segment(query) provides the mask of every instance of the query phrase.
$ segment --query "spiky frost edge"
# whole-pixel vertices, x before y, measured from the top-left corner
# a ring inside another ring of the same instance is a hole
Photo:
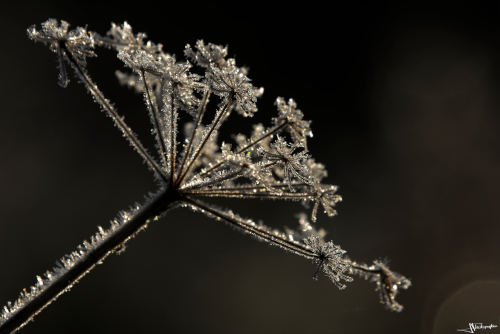
[[[197,45],[198,53],[188,49],[186,55],[196,56],[195,62],[207,60],[206,66],[200,63],[199,65],[209,70],[206,75],[213,92],[221,97],[222,101],[220,107],[226,104],[228,114],[233,109],[250,117],[255,111],[256,98],[261,94],[250,83],[245,68],[236,68],[234,59],[224,59],[228,50],[217,47],[205,47],[201,41]],[[124,122],[122,117],[118,115],[113,105],[104,96],[87,74],[84,60],[69,41],[65,30],[61,36],[48,36],[53,43],[52,49],[58,51],[59,64],[64,66],[64,61],[69,63],[94,99],[111,118],[136,151],[140,154],[154,173],[161,185],[165,184],[169,176],[171,182],[175,170],[174,166],[176,151],[172,149],[170,175],[161,168],[145,149],[132,131]],[[332,262],[332,269],[327,267],[323,259],[329,254],[343,261],[342,254],[331,242],[321,244],[318,249],[299,243],[300,247],[282,239],[286,236],[259,224],[257,229],[251,227],[250,221],[235,215],[230,211],[215,211],[209,208],[207,213],[220,220],[221,213],[226,216],[221,218],[235,227],[253,235],[259,239],[306,257],[312,252],[313,261],[319,262],[319,266],[330,278],[333,270],[334,281],[339,282],[341,277],[336,273],[337,264]],[[321,172],[313,184],[314,191],[309,194],[286,193],[265,187],[269,192],[254,194],[261,198],[298,200],[303,194],[305,202],[314,201],[311,220],[315,222],[318,209],[321,205],[329,217],[337,214],[333,206],[342,199],[335,193],[337,187],[318,183],[325,175]],[[99,45],[112,47],[124,55],[125,50],[144,56],[161,53],[161,46],[149,42],[143,44],[144,34],[133,35],[130,25],[125,23],[122,28],[112,27],[111,38],[101,38],[92,32],[90,38],[95,38]],[[293,100],[289,100],[287,104],[278,97],[277,105],[281,115],[272,120],[276,127],[269,133],[276,133],[281,129],[285,130],[285,125],[294,142],[299,143],[306,147],[305,137],[312,136],[310,129],[310,121],[301,120],[303,116]],[[207,130],[200,133],[203,139],[200,144],[195,146],[194,156],[187,153],[184,157],[191,158],[185,170],[183,161],[179,173],[179,181],[175,185],[183,189],[182,182],[186,176],[188,181],[207,182],[206,187],[228,179],[232,174],[217,173],[222,179],[198,178],[193,171],[197,159],[207,144],[216,133],[220,125],[226,118],[226,113],[224,109],[218,111],[215,120]],[[359,270],[377,282],[377,289],[381,294],[381,302],[397,310],[399,304],[393,302],[398,290],[388,283],[399,282],[402,275],[392,272],[382,264],[374,262],[373,266],[361,266],[350,268],[354,273]],[[91,242],[89,247],[84,243],[74,252],[62,259],[68,260],[73,267],[99,245]],[[199,191],[190,193],[184,192],[186,196],[232,197],[251,198],[250,194],[244,191],[240,193],[226,192],[207,193],[215,189],[206,189],[205,195]],[[222,162],[209,165],[201,171],[203,177],[223,164]],[[38,275],[34,288],[44,288],[44,279]],[[65,83],[67,75],[63,66],[60,79]],[[143,68],[154,72],[156,67],[154,63]],[[325,253],[322,248],[331,244],[333,251]],[[292,180],[288,180],[289,191],[296,190],[291,187]],[[59,27],[51,27],[53,33]],[[172,130],[177,122],[172,121]],[[308,159],[307,164],[315,164]],[[26,296],[32,292],[23,292]],[[83,57],[91,54],[82,53]],[[107,253],[100,258],[108,257]],[[114,247],[109,253],[115,252]],[[103,252],[109,249],[105,246]],[[141,60],[138,64],[145,63]],[[79,258],[81,252],[83,257]]]
[[[186,207],[194,212],[203,214],[217,221],[223,222],[239,231],[252,236],[258,240],[265,242],[270,245],[276,246],[294,254],[299,255],[311,260],[314,260],[317,256],[310,247],[300,242],[290,239],[289,235],[277,229],[272,229],[261,223],[255,223],[252,219],[244,218],[235,213],[231,210],[226,210],[215,207],[214,205],[191,199],[186,199],[181,205],[182,207]]]
[[[108,230],[98,225],[98,231],[90,237],[90,240],[85,240],[77,246],[76,250],[63,256],[57,261],[55,266],[41,275],[37,275],[35,284],[28,288],[23,289],[14,301],[9,301],[4,305],[0,311],[0,327],[4,324],[17,313],[43,293],[66,274],[70,272],[73,268],[84,260],[106,241],[117,233],[133,219],[141,209],[154,201],[157,196],[163,192],[163,188],[160,192],[146,196],[145,204],[136,203],[132,206],[127,211],[123,210],[118,213],[117,217],[111,220]],[[140,232],[146,228],[151,221],[156,221],[161,217],[155,216],[149,219],[134,233],[129,236],[122,242],[107,252],[96,262],[52,298],[16,329],[17,330],[23,327],[60,296],[68,291],[99,264],[101,264],[106,258],[114,253],[119,254],[125,250],[126,243]]]
[[[375,290],[378,294],[380,303],[384,305],[388,310],[396,312],[401,312],[405,307],[397,301],[396,298],[400,290],[404,289],[405,290],[409,288],[412,284],[411,280],[400,274],[391,270],[387,265],[387,261],[379,260],[374,260],[372,264],[368,265],[363,263],[359,263],[355,261],[350,261],[351,265],[348,273],[356,275],[368,281],[375,283]]]
[[[313,235],[300,241],[296,241],[290,233],[283,232],[279,230],[270,228],[263,224],[257,224],[251,219],[242,218],[231,210],[225,210],[217,208],[212,205],[208,205],[199,201],[187,199],[187,202],[180,204],[196,212],[200,212],[217,221],[221,221],[244,233],[249,234],[258,240],[266,243],[269,245],[278,247],[286,251],[303,257],[310,260],[319,265],[318,270],[322,270],[325,275],[341,290],[345,289],[346,285],[342,282],[350,282],[354,279],[347,275],[350,270],[350,261],[342,256],[347,252],[331,242],[326,242],[318,235]],[[316,279],[316,272],[313,278]]]

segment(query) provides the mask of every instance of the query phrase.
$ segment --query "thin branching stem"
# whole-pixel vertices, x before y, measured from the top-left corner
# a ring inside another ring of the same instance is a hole
[[[215,118],[211,124],[208,131],[195,151],[192,158],[190,159],[188,164],[185,170],[179,177],[177,183],[179,186],[187,175],[188,175],[191,168],[206,144],[214,132],[218,127],[220,123],[224,118],[225,114],[232,108],[233,103],[232,99],[228,99]]]
[[[170,104],[169,111],[170,115],[169,119],[170,123],[169,125],[170,141],[170,186],[174,186],[175,170],[175,165],[177,157],[176,129],[176,118],[174,117],[176,112],[174,108],[175,108],[173,101],[174,97],[170,95]]]
[[[9,317],[0,327],[0,334],[8,334],[16,331],[25,325],[50,304],[67,291],[95,268],[97,264],[102,263],[107,257],[123,247],[127,241],[134,237],[139,232],[145,228],[152,219],[161,215],[174,206],[179,199],[176,192],[169,191],[169,189],[165,188],[143,206],[138,212],[119,228],[107,236],[105,240],[96,247],[91,250],[64,273],[56,279],[40,293],[28,302],[20,309]]]
[[[279,164],[281,162],[279,161],[272,161],[274,162],[270,162],[262,166],[263,169],[267,169],[274,166]]]
[[[209,99],[211,91],[208,87],[204,92],[203,97],[198,107],[196,121],[191,135],[187,146],[181,163],[179,169],[179,176],[184,172],[184,168],[188,158],[191,153],[192,146],[196,137],[197,133],[202,121]],[[180,185],[177,181],[175,185]]]
[[[297,254],[312,260],[318,258],[318,255],[313,252],[310,248],[301,243],[289,240],[283,237],[279,234],[274,234],[266,229],[262,229],[257,226],[246,223],[241,219],[239,219],[234,216],[229,215],[225,212],[206,205],[196,200],[186,196],[183,201],[214,216],[215,217],[242,231],[253,235],[260,239],[262,239],[273,245],[277,246],[295,254]]]
[[[229,191],[247,191],[251,192],[256,191],[262,191],[271,188],[278,189],[283,188],[287,188],[291,187],[287,184],[270,184],[267,186],[247,186],[225,187],[219,187],[212,189],[214,190],[231,192]],[[309,184],[305,183],[292,183],[292,187],[297,187],[310,186]],[[196,189],[196,187],[191,187],[187,188],[183,189],[189,190]],[[205,186],[205,184],[202,185]]]
[[[85,71],[76,60],[69,50],[63,45],[67,61],[70,63],[87,88],[92,94],[96,100],[102,107],[127,139],[132,146],[139,154],[143,158],[146,163],[160,179],[166,183],[167,181],[167,177],[153,157],[149,154],[137,137],[125,122],[123,118],[118,114],[116,110]]]
[[[188,194],[206,197],[236,198],[248,199],[249,198],[271,199],[282,200],[312,200],[318,196],[314,193],[301,193],[279,192],[280,193],[260,192],[255,193],[251,192],[221,191],[215,190],[183,190],[183,193]]]
[[[166,78],[162,76],[160,79],[160,85],[156,92],[154,92],[156,101],[157,101],[158,109],[159,114],[161,114],[161,110],[163,110],[164,106],[163,104],[162,93],[166,83],[167,83],[167,79]]]
[[[263,90],[253,86],[244,69],[237,66],[234,58],[227,58],[227,48],[198,41],[194,49],[187,44],[185,52],[190,62],[181,63],[162,51],[162,45],[145,40],[145,33],[134,34],[127,22],[121,26],[113,25],[106,38],[80,27],[69,31],[69,22],[50,19],[42,23],[41,31],[34,26],[28,28],[28,37],[48,45],[58,58],[60,84],[65,87],[69,81],[64,64],[69,63],[86,88],[154,173],[160,182],[160,191],[143,206],[137,205],[112,222],[109,231],[102,228],[87,241],[78,246],[77,250],[63,257],[53,270],[36,277],[37,281],[29,290],[24,288],[14,302],[8,302],[0,311],[0,334],[11,333],[22,327],[110,255],[123,249],[126,242],[171,208],[180,204],[229,225],[262,241],[318,263],[315,278],[321,270],[341,290],[351,279],[346,272],[358,274],[375,282],[382,303],[392,310],[401,311],[403,307],[394,300],[400,288],[407,289],[412,283],[403,276],[391,271],[384,263],[375,260],[372,266],[355,263],[344,256],[345,251],[331,241],[325,241],[322,233],[317,231],[301,213],[299,229],[281,231],[239,216],[231,210],[217,208],[201,201],[203,197],[300,201],[314,203],[310,221],[315,221],[320,204],[328,216],[335,215],[334,207],[340,200],[335,186],[322,183],[327,171],[307,154],[307,136],[311,136],[310,121],[306,120],[293,99],[276,98],[279,115],[269,128],[256,127],[250,137],[242,135],[235,140],[240,144],[231,150],[231,145],[219,145],[216,139],[221,125],[229,116],[232,110],[244,116],[250,116],[257,111],[256,103]],[[159,158],[150,154],[86,72],[86,59],[97,56],[95,46],[103,46],[118,51],[118,58],[134,72],[129,74],[119,73],[118,77],[144,95],[156,139]],[[190,112],[195,100],[199,102],[193,125],[193,131],[177,145],[178,108],[187,100]],[[206,126],[203,122],[210,95],[215,95],[219,102],[214,116]],[[189,72],[191,63],[204,71],[204,76]],[[282,131],[286,131],[290,136],[279,137]],[[203,88],[203,97],[199,99],[199,88]],[[156,73],[153,81],[148,72]],[[271,141],[274,135],[278,136],[278,141]],[[294,152],[299,146],[304,152]]]
[[[286,121],[281,124],[268,131],[263,135],[257,139],[253,141],[237,151],[237,153],[241,153],[257,144],[268,137],[273,135],[278,132],[287,125],[290,123]]]
[[[371,268],[370,266],[363,264],[358,263],[354,261],[349,260],[350,264],[350,266],[354,269],[358,270],[365,273],[376,274],[383,274],[383,272],[381,268]]]
[[[166,167],[166,162],[167,148],[165,145],[165,140],[163,136],[163,132],[160,130],[164,128],[162,122],[160,113],[158,107],[157,103],[153,103],[150,91],[149,85],[147,81],[144,69],[141,69],[140,73],[144,86],[146,96],[147,100],[147,106],[151,114],[151,121],[153,122],[154,130],[156,135],[157,145],[158,145],[160,158],[162,162],[162,165]],[[172,177],[172,175],[169,176]]]
[[[203,182],[198,185],[190,186],[192,187],[181,188],[181,190],[192,190],[200,188],[208,187],[215,184],[220,184],[221,182],[242,177],[243,174],[242,174],[246,167],[244,165],[240,168],[223,175]]]
[[[236,151],[236,154],[240,154],[246,150],[254,146],[266,138],[275,134],[282,130],[285,126],[289,124],[289,123],[290,122],[286,121],[276,126],[257,139],[244,146],[244,147]],[[220,167],[226,162],[224,161],[220,161],[206,170],[202,171],[200,174],[202,177],[207,175],[211,172]]]

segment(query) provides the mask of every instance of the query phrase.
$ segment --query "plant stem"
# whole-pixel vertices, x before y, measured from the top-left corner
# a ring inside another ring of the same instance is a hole
[[[160,180],[164,182],[168,182],[168,178],[158,164],[155,159],[153,159],[144,146],[125,122],[123,117],[120,116],[112,104],[104,95],[93,81],[86,71],[78,62],[64,44],[60,45],[64,52],[67,60],[74,69],[76,74],[92,95],[105,112],[113,121],[133,148],[143,158],[146,163]]]
[[[161,215],[174,206],[180,199],[178,193],[170,188],[165,188],[157,194],[143,206],[138,212],[119,228],[108,235],[99,245],[92,249],[65,272],[56,278],[45,289],[28,301],[0,326],[0,334],[5,334],[14,333],[25,325],[50,304],[76,284],[98,264],[102,263],[107,257],[124,246],[126,242],[147,226],[150,221]]]
[[[290,124],[286,121],[281,124],[273,128],[257,139],[246,145],[242,148],[237,151],[236,150],[236,154],[239,154],[243,152],[249,148],[254,146],[264,139],[278,132],[287,125]],[[225,161],[220,161],[208,169],[201,172],[199,176],[205,176],[225,163]]]
[[[146,79],[145,70],[141,69],[140,73],[144,86],[146,101],[146,105],[149,110],[152,123],[155,130],[155,137],[159,149],[160,159],[164,168],[166,168],[166,162],[167,148],[165,144],[165,139],[163,133],[160,129],[165,127],[162,123],[159,107],[158,107],[157,103],[153,103],[150,92],[150,89]],[[169,176],[172,178],[172,175]]]
[[[310,260],[317,259],[319,256],[313,251],[302,243],[300,243],[289,240],[266,229],[262,229],[257,226],[250,224],[243,219],[231,214],[211,207],[206,205],[201,202],[189,197],[185,197],[183,201],[206,212],[217,220],[221,220],[239,230],[254,236],[258,239],[266,241],[270,244],[281,248],[287,251],[304,257]]]
[[[211,92],[208,87],[204,92],[204,94],[199,106],[197,113],[197,117],[194,128],[193,127],[193,132],[190,137],[189,142],[182,160],[179,170],[179,177],[183,173],[185,165],[191,153],[192,146],[199,127],[200,127],[209,99]],[[178,186],[179,184],[176,179],[176,185]]]
[[[205,135],[198,146],[187,166],[178,179],[176,185],[181,185],[184,178],[188,175],[193,164],[196,160],[206,144],[214,132],[220,124],[221,120],[223,120],[226,113],[231,110],[233,104],[233,100],[229,99],[224,105],[218,115],[216,115],[209,128],[209,131]]]

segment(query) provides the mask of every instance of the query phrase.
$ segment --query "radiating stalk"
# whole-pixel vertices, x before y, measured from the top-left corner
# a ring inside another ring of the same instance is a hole
[[[112,232],[97,246],[90,250],[62,274],[58,276],[51,282],[38,294],[28,301],[18,310],[12,313],[10,317],[0,326],[0,334],[9,334],[15,332],[32,320],[38,314],[65,292],[77,283],[97,265],[103,262],[107,257],[123,247],[126,242],[147,226],[150,221],[161,215],[174,206],[179,199],[178,192],[166,189],[160,192],[147,203],[133,216],[119,228]]]
[[[188,175],[193,164],[196,160],[206,144],[216,129],[219,127],[221,120],[223,120],[226,113],[231,110],[233,104],[233,100],[228,100],[222,108],[219,114],[215,118],[211,124],[207,133],[203,138],[194,153],[183,173],[180,175],[176,184],[181,185],[184,178]]]
[[[97,103],[100,104],[107,114],[110,117],[126,138],[134,149],[139,153],[146,163],[153,171],[159,179],[166,183],[168,182],[167,177],[156,161],[150,155],[145,148],[125,122],[122,117],[120,117],[116,110],[85,71],[76,60],[69,50],[64,45],[60,46],[64,48],[67,59],[74,68],[76,73],[85,85],[89,91],[94,97]]]
[[[183,173],[185,165],[191,152],[192,147],[195,138],[197,134],[198,129],[200,126],[208,103],[209,97],[211,93],[210,89],[207,88],[205,91],[197,112],[197,117],[188,145],[185,150],[184,154],[179,170],[179,177]],[[180,185],[177,181],[175,185]]]
[[[147,98],[146,105],[149,110],[154,129],[156,134],[155,138],[157,141],[157,145],[159,149],[160,159],[163,167],[167,169],[166,159],[168,153],[167,148],[165,144],[165,139],[162,131],[160,130],[165,127],[163,126],[159,109],[157,103],[153,104],[150,92],[150,88],[147,82],[145,71],[141,70],[140,72],[141,78],[144,84],[145,93],[146,100]],[[172,175],[169,177],[172,178]]]
[[[285,121],[281,124],[275,127],[260,137],[244,146],[244,147],[235,152],[237,153],[235,154],[239,154],[252,147],[268,137],[275,134],[282,130],[285,126],[289,124],[289,123]],[[220,161],[208,169],[201,172],[199,176],[203,177],[207,175],[225,163],[225,161]]]

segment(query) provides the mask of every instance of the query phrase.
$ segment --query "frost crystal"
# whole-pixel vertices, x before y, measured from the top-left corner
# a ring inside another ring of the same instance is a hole
[[[314,223],[317,219],[317,211],[320,204],[323,208],[325,213],[330,217],[334,216],[338,213],[334,208],[336,204],[342,201],[342,197],[336,193],[338,187],[334,185],[322,185],[317,180],[314,184],[315,195],[313,211],[312,210],[311,218]]]
[[[303,240],[305,244],[310,247],[317,256],[316,262],[318,262],[318,270],[321,269],[332,281],[339,289],[343,289],[347,286],[341,282],[343,281],[349,282],[353,279],[346,275],[350,267],[350,263],[343,256],[346,252],[336,245],[334,245],[332,241],[326,242],[318,235],[313,235]],[[316,271],[314,278],[317,279],[317,273]]]
[[[236,110],[245,116],[252,116],[257,110],[256,103],[258,95],[258,90],[252,86],[248,77],[230,61],[230,64],[222,68],[212,65],[207,73],[207,79],[214,94],[223,97],[225,100],[233,102],[234,100]]]
[[[77,246],[76,250],[60,258],[52,269],[47,271],[42,275],[35,276],[35,283],[28,289],[23,289],[17,298],[12,302],[7,303],[0,312],[0,327],[12,317],[40,295],[46,291],[83,261],[106,241],[110,236],[114,235],[128,223],[141,208],[140,204],[136,204],[127,211],[123,211],[118,214],[118,217],[111,221],[109,228],[105,229],[99,226],[97,232],[91,236],[89,240],[84,240],[81,244]],[[102,261],[113,252],[123,248],[126,241],[118,246],[114,249],[103,255],[100,261]],[[73,284],[77,283],[80,278],[76,278],[65,290],[69,290]],[[58,297],[56,296],[50,299],[44,307],[54,301]],[[131,234],[130,238],[135,236]]]
[[[37,30],[35,26],[31,26],[28,30],[28,35],[30,39],[48,44],[49,47],[53,52],[57,53],[61,47],[66,48],[75,58],[80,64],[85,64],[86,57],[95,57],[94,48],[94,42],[93,35],[80,26],[73,30],[69,30],[69,23],[61,20],[59,24],[56,19],[50,19],[43,23],[41,31]]]
[[[208,69],[212,64],[222,68],[226,63],[226,59],[228,52],[227,47],[224,47],[210,43],[206,44],[201,40],[197,41],[195,47],[197,51],[193,50],[189,44],[186,45],[184,55],[199,66]]]
[[[79,27],[73,30],[69,30],[69,23],[63,20],[58,24],[57,20],[53,19],[49,19],[41,25],[43,29],[37,30],[35,26],[28,27],[28,37],[34,41],[41,42],[49,46],[50,50],[57,54],[59,71],[58,82],[60,86],[65,87],[69,84],[69,79],[65,65],[65,61],[69,61],[68,57],[72,57],[73,60],[81,66],[86,66],[86,57],[96,57],[94,50],[94,39],[92,34],[86,31],[86,29]]]
[[[108,229],[98,228],[98,232],[78,246],[76,250],[60,259],[52,270],[36,277],[36,283],[28,290],[23,290],[16,300],[5,305],[0,314],[0,326],[10,332],[20,328],[112,253],[122,253],[126,242],[172,207],[181,206],[206,215],[269,244],[310,260],[318,265],[314,278],[321,270],[338,288],[343,289],[352,279],[348,274],[359,275],[375,282],[382,302],[396,312],[403,308],[395,299],[399,289],[408,287],[411,283],[405,277],[390,270],[384,263],[376,261],[372,266],[361,265],[350,260],[342,249],[331,241],[324,241],[325,230],[317,230],[304,213],[299,216],[299,229],[278,230],[242,217],[231,210],[218,208],[204,201],[211,198],[230,198],[296,201],[312,206],[311,221],[316,222],[320,206],[329,217],[336,214],[335,208],[341,197],[337,193],[337,186],[323,183],[327,173],[324,165],[315,161],[308,151],[307,140],[312,137],[310,126],[294,100],[276,99],[277,112],[270,125],[256,124],[250,136],[235,133],[234,142],[219,143],[219,129],[234,112],[248,118],[257,112],[257,99],[262,95],[263,89],[254,87],[248,77],[248,68],[237,66],[235,58],[228,58],[228,48],[198,40],[193,48],[187,44],[185,51],[186,61],[178,61],[175,56],[164,52],[162,45],[146,40],[145,33],[135,33],[127,22],[122,25],[113,24],[105,37],[80,27],[70,31],[68,22],[50,19],[42,24],[41,31],[33,26],[28,29],[28,36],[35,41],[44,43],[57,55],[59,63],[59,82],[63,87],[69,83],[67,64],[93,98],[155,175],[161,189],[142,206],[136,205],[130,210],[121,212]],[[118,57],[131,72],[116,72],[119,81],[142,95],[151,123],[157,154],[151,155],[118,112],[114,104],[105,97],[86,69],[87,58],[95,56],[96,46],[116,51]],[[182,133],[178,132],[179,120],[186,118]],[[210,100],[215,102],[216,110],[207,112]]]
[[[399,292],[404,289],[405,290],[411,286],[411,281],[404,276],[396,272],[390,270],[386,263],[379,260],[375,260],[372,265],[360,264],[351,260],[350,273],[358,275],[375,283],[376,285],[376,290],[379,295],[381,305],[382,304],[388,309],[392,311],[399,312],[403,310],[403,305],[397,302],[396,298]]]
[[[289,99],[286,103],[284,98],[278,97],[275,103],[279,112],[278,117],[274,118],[273,121],[276,125],[286,121],[289,125],[288,129],[295,143],[302,143],[305,147],[307,143],[307,137],[312,137],[312,132],[310,128],[311,121],[303,120],[303,115],[301,111],[297,108],[297,104],[293,99]]]
[[[139,72],[144,71],[156,75],[160,75],[163,68],[161,63],[151,54],[143,50],[137,49],[126,49],[118,51],[118,58],[122,61],[129,67],[134,70]]]
[[[288,144],[283,138],[278,136],[276,141],[270,145],[271,151],[261,150],[266,163],[263,168],[271,168],[275,170],[277,175],[282,176],[289,186],[290,191],[294,191],[292,185],[292,179],[297,179],[307,184],[310,183],[311,176],[307,164],[309,156],[305,151],[296,152],[296,150],[304,147],[303,143],[295,144]]]

